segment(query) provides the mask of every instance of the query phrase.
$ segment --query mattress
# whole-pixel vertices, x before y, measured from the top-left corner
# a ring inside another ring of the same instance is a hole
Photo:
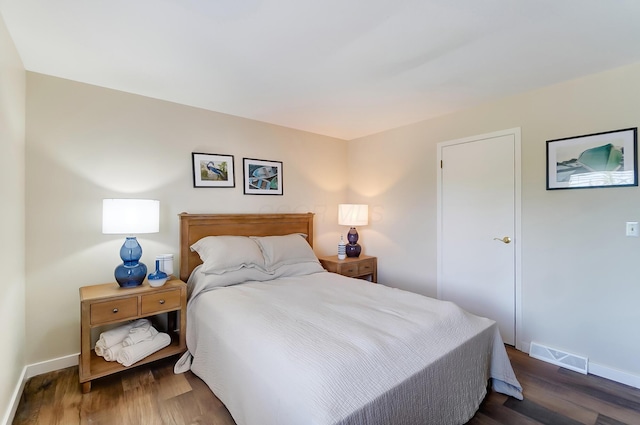
[[[451,303],[384,286],[327,272],[283,277],[275,275],[266,281],[250,281],[220,287],[219,277],[195,273],[189,283],[192,293],[188,306],[187,337],[188,352],[176,367],[177,371],[189,368],[204,381],[226,406],[238,425],[463,424],[471,418],[486,394],[488,380],[493,381],[496,390],[522,400],[521,386],[514,375],[495,321],[475,316]]]

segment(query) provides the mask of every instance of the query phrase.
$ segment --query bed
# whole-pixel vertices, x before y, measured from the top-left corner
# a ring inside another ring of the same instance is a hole
[[[180,216],[181,236],[180,279],[188,281],[187,336],[188,352],[176,363],[176,373],[190,370],[202,379],[225,405],[238,425],[312,425],[464,424],[473,416],[486,394],[488,382],[497,391],[522,400],[522,389],[514,374],[495,321],[469,314],[451,303],[324,271],[313,253],[313,214],[184,214]]]

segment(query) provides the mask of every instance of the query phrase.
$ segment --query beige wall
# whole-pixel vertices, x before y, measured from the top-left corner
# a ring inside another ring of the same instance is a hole
[[[326,137],[34,73],[27,73],[27,260],[26,269],[27,291],[27,362],[31,363],[79,352],[79,287],[113,280],[113,269],[121,262],[118,254],[125,237],[101,234],[101,207],[103,197],[135,197],[159,199],[161,208],[161,233],[138,236],[143,249],[143,262],[150,266],[158,254],[173,253],[178,257],[179,235],[177,214],[184,211],[193,213],[254,212],[315,212],[316,250],[319,254],[333,252],[337,238],[337,204],[346,200],[346,141]],[[235,155],[236,188],[192,188],[191,152],[203,152]],[[242,157],[283,161],[284,196],[243,195]]]
[[[9,405],[14,391],[19,384],[19,380],[25,363],[24,351],[25,343],[25,282],[24,261],[25,257],[24,224],[24,208],[25,186],[24,182],[25,118],[25,71],[0,14],[0,182],[0,261],[0,270],[2,270],[2,282],[0,286],[0,321],[3,325],[2,335],[3,347],[0,351],[0,414],[0,421]]]
[[[379,256],[379,280],[383,283],[436,296],[436,207],[436,145],[440,142],[517,127],[522,129],[522,292],[523,333],[517,338],[525,344],[535,341],[590,357],[591,364],[622,371],[635,377],[640,386],[640,340],[636,330],[639,319],[640,279],[640,238],[625,237],[625,221],[640,221],[640,191],[637,187],[600,189],[547,191],[545,187],[546,140],[639,126],[638,101],[640,97],[640,64],[630,66],[501,100],[457,113],[349,142],[350,174],[350,201],[370,203],[374,212],[371,224],[360,231],[366,253]]]

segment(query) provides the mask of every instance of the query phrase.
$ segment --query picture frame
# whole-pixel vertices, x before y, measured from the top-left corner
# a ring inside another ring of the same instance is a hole
[[[249,158],[243,158],[244,194],[259,195],[283,195],[283,163],[280,161],[265,160]]]
[[[638,186],[637,153],[637,127],[546,141],[547,177],[546,190],[592,188]]]
[[[192,157],[193,183],[193,188],[231,188],[235,187],[235,180],[234,155],[227,155],[193,152]]]

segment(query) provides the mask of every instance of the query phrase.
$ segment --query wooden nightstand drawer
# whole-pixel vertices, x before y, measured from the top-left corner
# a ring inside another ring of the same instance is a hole
[[[137,298],[133,297],[131,298],[119,299],[91,304],[90,315],[90,321],[91,325],[107,323],[114,321],[120,321],[137,317],[138,313]]]
[[[373,273],[374,269],[374,263],[373,259],[369,260],[364,260],[357,264],[358,270],[358,274],[360,275]]]
[[[339,267],[339,273],[345,276],[353,277],[358,275],[359,274],[358,270],[359,268],[357,263],[352,263],[350,264],[344,264]]]
[[[181,297],[181,292],[178,288],[178,290],[167,291],[148,295],[142,295],[142,314],[146,314],[173,309],[180,307]]]

